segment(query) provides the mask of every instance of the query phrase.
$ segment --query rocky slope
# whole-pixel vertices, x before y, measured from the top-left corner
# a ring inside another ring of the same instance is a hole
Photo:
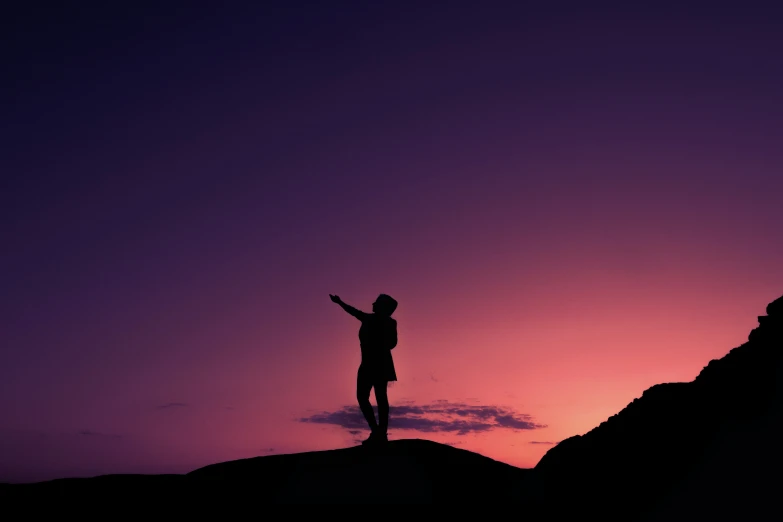
[[[751,331],[747,342],[733,349],[723,358],[711,361],[692,382],[659,384],[647,390],[624,409],[586,434],[569,438],[552,448],[536,465],[533,497],[540,504],[554,509],[601,513],[605,518],[652,520],[694,516],[726,516],[731,512],[745,513],[768,505],[774,496],[765,495],[769,485],[768,473],[776,474],[780,463],[776,423],[780,423],[783,338],[783,300],[782,296],[766,306],[767,315],[759,317],[759,326]],[[557,504],[557,498],[570,498],[568,505]]]

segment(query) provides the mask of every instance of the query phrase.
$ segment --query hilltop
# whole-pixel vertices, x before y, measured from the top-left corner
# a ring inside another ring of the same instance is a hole
[[[263,456],[207,465],[183,475],[111,475],[89,478],[61,479],[31,484],[6,486],[7,490],[30,494],[40,498],[66,493],[71,500],[94,498],[98,492],[122,499],[166,501],[172,493],[203,492],[214,498],[236,498],[236,502],[297,503],[411,503],[441,504],[482,502],[487,498],[510,498],[530,472],[469,451],[426,440],[416,439],[391,440],[385,447],[372,449],[361,446],[333,450]],[[238,492],[249,492],[252,496],[242,497]]]
[[[526,471],[472,452],[422,439],[392,440],[385,447],[373,449],[360,446],[337,450],[260,457],[212,465],[190,472],[187,477],[204,481],[218,481],[247,482],[262,477],[276,477],[273,497],[284,502],[349,502],[354,503],[375,502],[392,503],[409,502],[440,503],[463,502],[492,495],[508,496],[513,493],[513,486],[523,479]]]

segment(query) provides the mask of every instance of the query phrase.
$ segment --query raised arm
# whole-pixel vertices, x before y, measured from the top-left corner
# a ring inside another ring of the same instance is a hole
[[[336,303],[342,307],[347,313],[353,316],[361,321],[363,321],[367,318],[369,314],[361,311],[343,302],[338,296],[330,294],[330,298],[332,302]]]

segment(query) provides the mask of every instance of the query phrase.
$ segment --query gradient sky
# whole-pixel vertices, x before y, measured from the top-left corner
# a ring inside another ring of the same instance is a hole
[[[518,2],[429,7],[377,2],[327,4],[286,2],[226,7],[60,5],[4,14],[0,181],[0,384],[0,482],[115,473],[177,473],[233,458],[345,447],[367,434],[354,397],[359,323],[329,301],[329,292],[366,311],[381,291],[398,299],[399,344],[394,353],[399,380],[391,389],[390,439],[420,437],[452,444],[522,467],[532,467],[555,442],[592,429],[656,383],[692,380],[706,364],[744,342],[768,303],[783,294],[783,93],[783,18],[780,6],[692,9],[684,2],[618,9]]]

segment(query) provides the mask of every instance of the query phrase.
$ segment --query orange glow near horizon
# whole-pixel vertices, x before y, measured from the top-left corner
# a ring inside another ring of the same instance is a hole
[[[390,283],[379,285],[398,299],[399,344],[394,352],[399,381],[390,388],[391,412],[390,439],[419,437],[450,444],[520,467],[531,468],[553,444],[572,435],[583,434],[622,409],[647,388],[661,382],[690,381],[712,359],[743,343],[774,294],[762,288],[733,291],[730,282],[708,288],[615,285],[611,279],[579,281],[575,276],[567,283],[571,290],[548,293],[532,284],[529,291],[510,288],[495,299],[467,285],[460,296],[453,286],[434,287],[423,281],[412,291]],[[184,321],[178,345],[158,354],[148,350],[142,358],[127,352],[127,359],[108,374],[83,375],[82,409],[67,408],[66,398],[49,397],[47,423],[61,435],[47,434],[38,439],[20,430],[28,445],[55,443],[68,450],[53,459],[72,475],[92,475],[116,465],[116,472],[185,472],[213,462],[269,454],[331,449],[353,445],[355,437],[338,425],[298,422],[302,417],[354,406],[355,371],[359,361],[358,322],[329,301],[327,293],[306,292],[289,300],[291,305],[279,311],[275,325],[260,328],[252,319],[254,307],[262,315],[266,299],[244,302],[242,314],[222,314],[212,322]],[[509,408],[546,428],[523,430],[500,428],[463,434],[395,429],[395,407],[408,403],[423,405],[438,401]],[[374,292],[337,292],[345,301],[369,310]],[[97,396],[87,396],[89,386],[105,390]],[[133,459],[112,456],[119,447]],[[608,289],[604,294],[590,293],[596,286]],[[126,338],[128,348],[140,339]],[[158,335],[148,322],[149,335]]]

